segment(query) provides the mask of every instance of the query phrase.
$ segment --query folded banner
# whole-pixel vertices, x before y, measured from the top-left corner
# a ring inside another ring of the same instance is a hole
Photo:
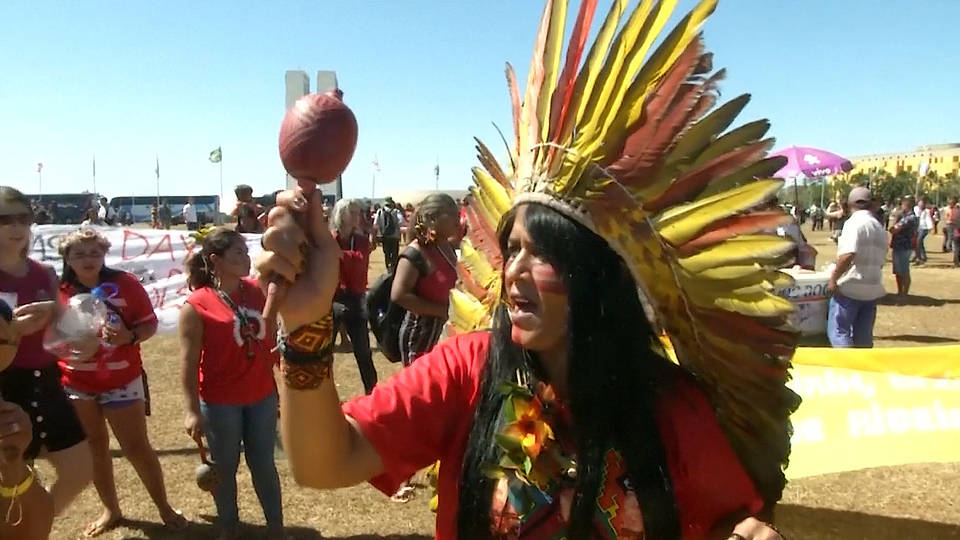
[[[179,308],[189,294],[184,273],[184,264],[187,257],[195,249],[193,239],[187,230],[158,230],[141,228],[91,227],[106,237],[112,245],[106,256],[106,266],[135,274],[148,292],[160,322],[158,332],[171,332],[176,329]],[[31,259],[53,265],[59,277],[62,273],[63,262],[57,251],[58,243],[63,236],[78,229],[76,225],[35,225],[32,229]],[[261,251],[259,234],[244,234],[252,258]]]
[[[790,464],[786,472],[790,479],[874,467],[927,462],[960,462],[960,346],[875,349],[800,348],[795,357],[790,386],[803,397],[803,403],[792,417],[795,432]]]

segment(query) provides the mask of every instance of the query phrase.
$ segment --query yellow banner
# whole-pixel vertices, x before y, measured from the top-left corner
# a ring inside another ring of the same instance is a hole
[[[960,378],[960,345],[926,347],[871,349],[836,349],[825,347],[799,347],[792,360],[795,366],[806,365],[843,368],[855,370],[901,374],[921,377],[952,378]]]
[[[798,352],[790,385],[804,400],[792,418],[794,433],[790,465],[786,471],[787,477],[794,478],[873,467],[925,462],[960,462],[960,378],[956,378],[960,368],[941,365],[941,359],[930,357],[945,352],[953,353],[953,364],[960,364],[960,347],[924,347],[908,349],[880,349],[854,351],[860,355],[831,349],[808,349]],[[934,378],[900,374],[894,371],[926,373],[931,367],[937,374],[951,373],[954,378]],[[831,361],[861,368],[855,369],[808,364],[807,360],[814,357],[824,363]]]

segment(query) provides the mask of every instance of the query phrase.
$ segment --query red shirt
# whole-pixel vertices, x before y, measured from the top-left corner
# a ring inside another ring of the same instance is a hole
[[[385,472],[369,481],[373,486],[389,495],[414,473],[439,459],[441,463],[438,479],[439,506],[437,512],[436,539],[455,539],[460,474],[491,336],[486,332],[462,335],[443,341],[416,362],[376,387],[372,394],[356,398],[344,404],[343,411],[355,420],[382,459]],[[663,396],[658,406],[658,422],[672,480],[683,538],[702,538],[722,519],[737,511],[758,512],[763,503],[716,421],[715,414],[702,392],[691,382],[681,381],[677,389]]]
[[[251,324],[250,332],[254,338],[246,345],[242,336],[242,329],[234,313],[213,288],[205,287],[193,291],[186,301],[196,310],[203,322],[203,333],[202,348],[199,363],[199,395],[203,402],[230,405],[248,405],[262,400],[275,391],[272,367],[278,360],[277,354],[271,351],[275,345],[275,335],[267,335],[262,315],[265,298],[256,281],[245,277],[239,286],[229,297],[247,316]],[[253,359],[247,356],[248,347],[254,352]]]
[[[102,347],[94,357],[83,363],[73,363],[60,358],[59,363],[62,374],[62,384],[89,393],[99,393],[122,387],[141,375],[142,369],[141,353],[139,344],[118,346],[111,349]],[[157,320],[150,298],[135,275],[125,272],[119,272],[105,282],[117,285],[117,294],[106,301],[110,310],[119,316],[124,326],[131,329],[141,324]],[[72,285],[63,282],[60,287],[61,302],[65,304],[71,297],[83,291]]]
[[[456,258],[451,260],[435,245],[422,246],[417,242],[416,246],[430,263],[430,272],[426,275],[420,275],[415,287],[416,296],[440,304],[448,303],[450,290],[457,284]]]
[[[371,250],[369,239],[365,235],[353,234],[346,238],[342,237],[338,233],[334,235],[341,249],[343,255],[340,261],[340,289],[355,294],[364,294],[367,289],[369,258]]]
[[[28,258],[27,262],[28,268],[27,274],[20,278],[0,270],[0,297],[12,308],[39,301],[54,300],[56,296],[51,283],[52,270],[38,262]],[[44,329],[31,334],[22,337],[18,346],[17,352],[11,365],[18,368],[31,369],[43,368],[56,364],[57,358],[43,348]]]

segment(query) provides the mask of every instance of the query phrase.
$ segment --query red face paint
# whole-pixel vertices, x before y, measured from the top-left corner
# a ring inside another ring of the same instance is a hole
[[[531,274],[536,288],[539,292],[563,295],[567,295],[566,287],[562,279],[551,264],[543,262],[531,265]]]

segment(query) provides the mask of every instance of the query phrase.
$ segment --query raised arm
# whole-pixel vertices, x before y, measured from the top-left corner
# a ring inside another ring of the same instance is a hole
[[[286,452],[294,478],[299,484],[317,488],[343,487],[366,481],[380,473],[383,467],[380,457],[353,422],[344,415],[333,379],[331,357],[325,358],[304,354],[294,362],[285,357],[282,363],[283,380],[281,391],[281,431]],[[278,206],[270,211],[270,227],[263,237],[265,252],[255,263],[263,284],[278,275],[293,281],[278,312],[286,333],[295,334],[300,329],[324,318],[331,313],[332,300],[339,281],[339,247],[330,233],[322,211],[322,200],[317,192],[307,204],[300,193],[293,191],[278,197]],[[298,214],[305,217],[299,219],[307,233],[307,242],[297,244],[297,220],[291,219]],[[331,330],[319,326],[319,332]]]

